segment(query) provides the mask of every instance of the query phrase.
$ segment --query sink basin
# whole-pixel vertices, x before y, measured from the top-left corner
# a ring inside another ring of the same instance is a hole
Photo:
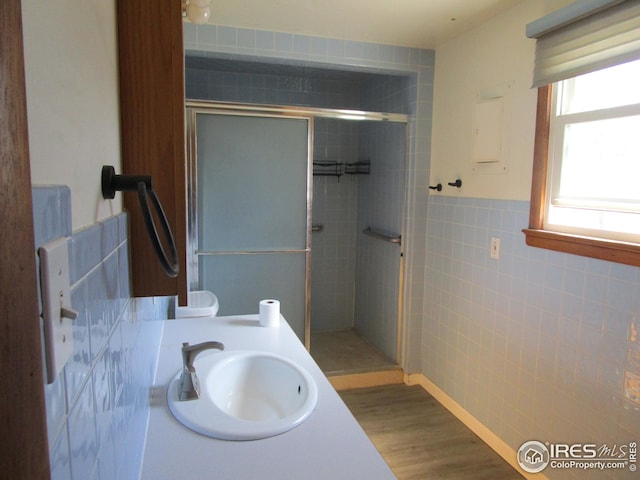
[[[224,351],[203,353],[194,363],[200,383],[200,399],[180,401],[178,397],[180,386],[180,371],[171,382],[167,394],[169,408],[176,419],[191,430],[210,437],[227,440],[254,440],[274,436],[290,430],[304,422],[314,410],[317,402],[317,386],[308,372],[290,360],[272,353],[256,351]]]

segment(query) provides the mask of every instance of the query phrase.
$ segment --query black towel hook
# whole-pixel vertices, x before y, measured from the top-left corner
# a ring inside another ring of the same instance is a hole
[[[143,217],[150,239],[163,270],[170,277],[176,277],[179,272],[179,267],[176,244],[164,211],[153,189],[151,176],[137,175],[116,175],[114,166],[103,166],[101,180],[102,194],[104,199],[114,199],[116,191],[137,191]],[[149,208],[149,199],[150,197],[169,245],[169,257],[166,253],[160,241],[158,233]]]
[[[448,182],[448,185],[454,187],[460,188],[462,185],[462,180],[458,178],[453,182]]]
[[[430,185],[428,188],[432,190],[435,190],[439,192],[442,191],[442,184],[440,183],[436,184],[438,185],[432,186]]]

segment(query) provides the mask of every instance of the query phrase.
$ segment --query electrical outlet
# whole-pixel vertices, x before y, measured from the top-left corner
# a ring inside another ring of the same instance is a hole
[[[491,246],[490,255],[492,259],[499,259],[500,255],[500,238],[496,237],[492,237],[491,242]]]
[[[41,276],[41,285],[43,312],[45,345],[48,383],[52,383],[73,353],[73,327],[72,322],[79,314],[71,308],[70,282],[68,250],[68,239],[64,237],[43,245],[39,249]]]

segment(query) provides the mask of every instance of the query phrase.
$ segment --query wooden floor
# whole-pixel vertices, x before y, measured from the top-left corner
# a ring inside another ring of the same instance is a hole
[[[465,480],[497,479],[501,480],[520,479],[524,478],[420,386],[393,385],[378,387],[340,391],[340,395],[360,424],[399,480],[450,479]]]

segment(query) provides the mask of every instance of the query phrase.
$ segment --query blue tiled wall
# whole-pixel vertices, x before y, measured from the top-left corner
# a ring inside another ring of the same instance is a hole
[[[190,56],[186,60],[186,98],[191,99],[203,99],[220,101],[280,105],[299,105],[330,108],[360,109],[360,83],[357,78],[333,77],[317,75],[322,70],[294,69],[289,66],[273,67],[266,70],[251,62],[240,71],[231,68],[228,62],[218,63],[214,69],[210,60],[205,57]]]
[[[214,52],[236,57],[238,56],[293,61],[309,61],[319,65],[342,65],[382,70],[414,71],[418,68],[432,67],[435,51],[422,49],[355,41],[249,29],[218,25],[197,25],[186,23],[183,25],[185,49],[193,51]]]
[[[406,126],[401,123],[366,123],[361,127],[360,150],[362,156],[371,160],[371,173],[359,177],[358,200],[358,225],[355,297],[355,325],[357,332],[394,362],[398,357],[398,323],[401,250],[399,245],[375,239],[361,233],[366,228],[370,227],[393,236],[402,234],[406,179],[405,138]]]
[[[406,143],[409,126],[396,123],[367,123],[360,128],[360,153],[362,157],[370,159],[372,167],[369,175],[364,175],[359,179],[358,202],[358,232],[370,227],[395,235],[403,234],[407,179],[406,175],[409,164]],[[399,279],[401,272],[401,246],[385,242],[360,234],[358,238],[357,252],[355,319],[356,330],[390,359],[397,360],[399,295]],[[414,103],[418,97],[415,82],[409,76],[399,79],[377,77],[366,83],[362,93],[363,106],[372,111],[415,111]]]
[[[149,395],[162,328],[162,319],[167,319],[168,299],[130,299],[126,214],[117,215],[72,233],[70,191],[67,187],[33,187],[33,203],[36,247],[60,237],[70,237],[69,248],[72,306],[80,313],[74,324],[74,353],[63,370],[52,384],[45,385],[45,392],[52,479],[92,480],[138,479],[142,459],[149,407]]]
[[[356,249],[358,175],[344,175],[340,177],[315,175],[313,179],[312,223],[322,225],[324,230],[313,234],[312,240],[311,299],[311,331],[336,331],[354,328],[354,293]],[[314,161],[330,161],[342,163],[356,162],[359,157],[359,123],[341,120],[319,118],[314,120]]]
[[[429,205],[425,296],[426,305],[422,339],[423,351],[422,372],[450,396],[516,450],[526,441],[573,442],[619,445],[640,439],[640,396],[638,392],[640,372],[640,340],[637,333],[640,319],[640,268],[525,246],[522,229],[528,225],[529,202],[431,196]],[[585,478],[580,471],[547,470],[548,478]],[[500,237],[501,247],[499,260],[490,258],[491,237]],[[626,478],[630,471],[625,471],[602,473],[598,478]]]

